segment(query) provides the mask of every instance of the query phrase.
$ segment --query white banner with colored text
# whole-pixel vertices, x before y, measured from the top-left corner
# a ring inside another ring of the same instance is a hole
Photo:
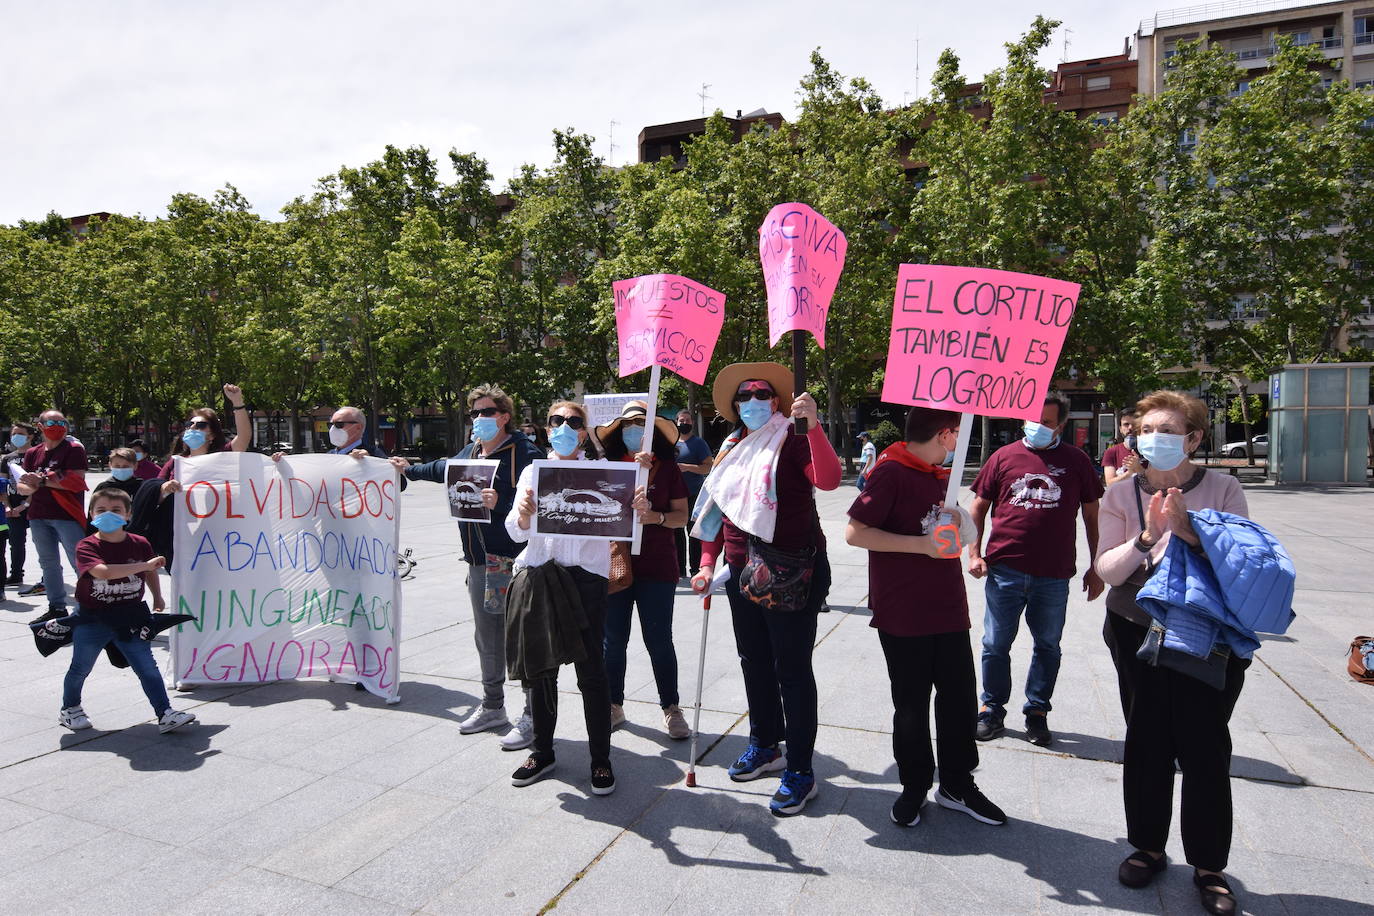
[[[398,698],[401,591],[396,565],[399,518],[397,471],[386,460],[330,455],[290,455],[275,463],[259,454],[229,452],[177,460],[176,477],[183,489],[167,498],[176,499],[171,608],[197,619],[175,629],[171,641],[175,680],[190,684],[243,684],[332,675],[359,682],[372,693],[393,701]]]

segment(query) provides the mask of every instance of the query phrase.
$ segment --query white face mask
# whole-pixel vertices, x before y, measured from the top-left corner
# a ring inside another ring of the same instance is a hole
[[[328,434],[329,439],[332,445],[336,448],[340,448],[350,441],[350,437],[347,431],[343,428],[331,427]]]

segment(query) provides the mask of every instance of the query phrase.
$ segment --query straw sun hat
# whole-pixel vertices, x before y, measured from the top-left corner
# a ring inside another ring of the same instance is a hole
[[[732,424],[738,424],[739,418],[733,398],[741,383],[750,380],[760,380],[768,383],[778,397],[778,411],[789,416],[792,408],[794,376],[792,370],[775,362],[754,362],[750,363],[738,363],[727,366],[719,372],[713,384],[712,392],[714,405],[718,413]]]

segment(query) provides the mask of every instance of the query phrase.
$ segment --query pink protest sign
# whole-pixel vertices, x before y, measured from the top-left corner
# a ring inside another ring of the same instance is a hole
[[[704,384],[710,360],[723,324],[725,296],[689,278],[670,274],[654,274],[618,281],[613,284],[617,330],[619,339],[619,373],[622,377],[657,364],[663,366],[697,384]]]
[[[882,400],[891,403],[916,405],[975,414],[1038,420],[1081,289],[1074,283],[1037,276],[989,269],[905,264],[899,268]]]
[[[826,316],[845,261],[848,240],[840,230],[809,206],[799,203],[783,203],[772,208],[759,229],[759,250],[767,294],[770,346],[774,346],[787,330],[810,331],[821,348],[825,347]]]

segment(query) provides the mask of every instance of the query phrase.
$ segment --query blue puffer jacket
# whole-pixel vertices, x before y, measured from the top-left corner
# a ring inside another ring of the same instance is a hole
[[[1201,543],[1200,554],[1178,538],[1172,538],[1161,563],[1137,595],[1137,604],[1165,627],[1164,647],[1206,658],[1215,642],[1225,643],[1238,657],[1249,658],[1260,645],[1256,633],[1283,633],[1295,617],[1291,606],[1295,587],[1295,569],[1285,549],[1265,528],[1245,517],[1210,509],[1189,513]]]

